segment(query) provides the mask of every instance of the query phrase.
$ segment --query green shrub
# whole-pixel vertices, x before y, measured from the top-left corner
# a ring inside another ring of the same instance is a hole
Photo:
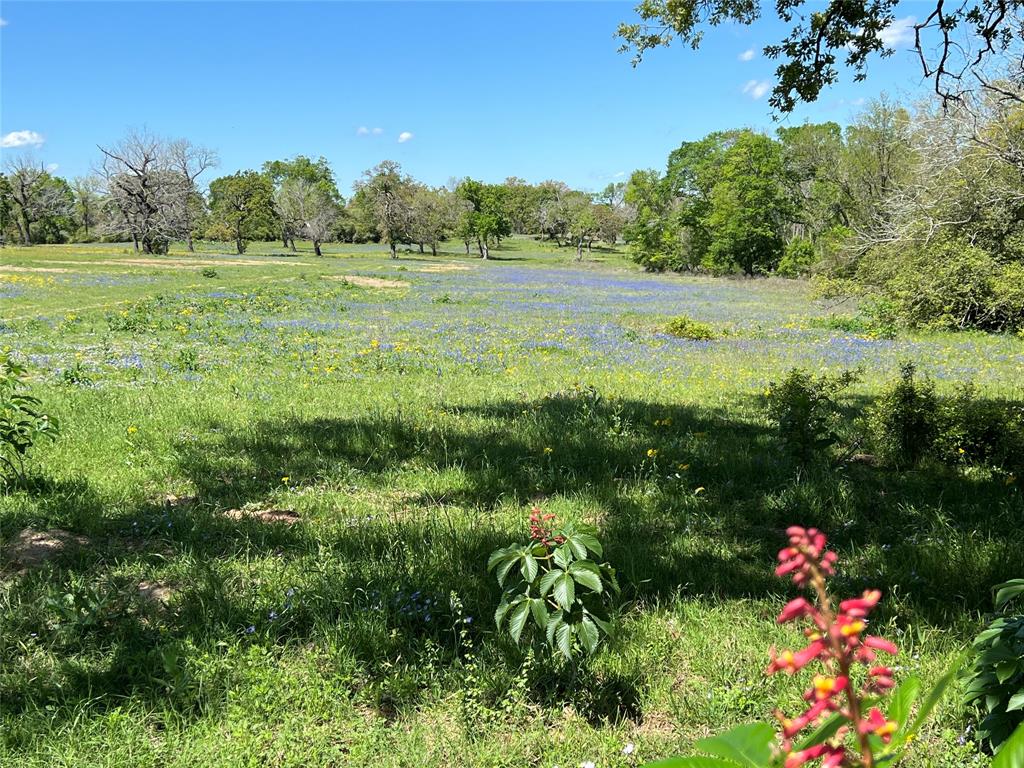
[[[973,642],[973,658],[965,694],[965,703],[977,705],[985,715],[978,727],[978,735],[996,750],[1024,721],[1024,614],[1010,615],[1006,609],[1014,599],[1024,594],[1024,579],[1017,579],[996,586],[995,610],[1001,613]]]
[[[797,237],[786,244],[776,272],[779,276],[793,278],[801,277],[810,274],[812,266],[819,260],[813,243],[809,238]]]
[[[918,377],[913,363],[907,362],[901,365],[899,378],[887,387],[873,405],[869,408],[866,416],[868,429],[879,457],[897,467],[915,466],[932,448],[938,435],[939,417],[939,401],[936,395],[933,382],[927,377]]]
[[[495,571],[503,595],[495,614],[495,622],[500,631],[503,627],[518,645],[525,635],[533,637],[535,644],[558,652],[566,660],[595,652],[604,636],[610,634],[609,602],[619,590],[614,568],[606,562],[597,562],[594,558],[602,558],[603,548],[590,527],[568,523],[559,525],[553,514],[543,514],[535,508],[530,515],[530,540],[523,544],[514,544],[494,551],[489,557],[487,568]]]
[[[813,460],[827,455],[827,451],[839,441],[844,423],[837,399],[840,394],[858,378],[857,372],[847,371],[837,376],[822,375],[816,376],[802,369],[793,368],[781,382],[772,382],[766,391],[769,418],[775,423],[782,441],[790,453],[800,462],[809,463]]]
[[[217,277],[218,273],[214,268],[210,267],[206,267],[201,270],[201,275],[206,278],[213,278]]]
[[[697,341],[707,341],[716,339],[715,329],[710,325],[685,316],[680,316],[667,323],[664,329],[665,333],[679,338]]]
[[[980,463],[1009,470],[1024,470],[1024,404],[979,398],[974,386],[968,383],[960,386],[953,396],[942,400],[938,420],[938,433],[932,449],[935,457],[947,463],[962,462]]]
[[[53,440],[59,435],[59,424],[54,418],[43,411],[40,399],[24,393],[24,382],[27,372],[25,368],[4,354],[0,359],[0,480],[7,481],[24,477],[24,459],[36,443],[42,438]]]

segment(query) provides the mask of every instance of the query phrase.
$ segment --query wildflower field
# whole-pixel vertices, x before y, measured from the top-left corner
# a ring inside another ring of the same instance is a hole
[[[27,366],[29,389],[59,421],[62,435],[29,455],[25,480],[0,494],[0,537],[6,544],[0,577],[0,766],[631,766],[688,750],[694,740],[740,722],[771,719],[774,708],[798,711],[806,680],[766,674],[770,646],[797,647],[799,631],[774,619],[796,591],[772,571],[792,523],[828,530],[841,565],[833,581],[838,594],[882,590],[870,629],[898,645],[893,674],[935,680],[984,625],[995,583],[1024,575],[1024,499],[1018,477],[975,465],[967,453],[957,467],[897,470],[858,460],[806,469],[788,456],[766,414],[765,393],[793,367],[835,373],[860,368],[845,405],[862,410],[909,360],[943,392],[971,380],[985,396],[1024,399],[1024,339],[1008,335],[926,333],[880,338],[856,329],[855,306],[815,302],[806,283],[643,274],[614,251],[596,252],[581,263],[532,239],[515,238],[483,262],[451,244],[437,257],[410,252],[393,261],[382,247],[329,244],[323,258],[259,243],[242,257],[211,244],[147,258],[119,245],[41,246],[0,250],[0,346]],[[567,672],[517,646],[494,626],[501,591],[487,567],[489,553],[526,535],[531,509],[596,527],[621,587],[610,638],[586,667]],[[939,706],[907,764],[948,768],[989,765],[973,740],[973,717],[954,690]],[[714,328],[714,338],[694,341],[664,332],[670,321],[684,315]],[[29,532],[50,536],[56,556],[31,559],[13,547]]]

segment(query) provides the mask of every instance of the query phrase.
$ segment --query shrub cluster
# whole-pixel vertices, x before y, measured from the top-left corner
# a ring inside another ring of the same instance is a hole
[[[687,316],[680,316],[668,322],[664,329],[665,333],[678,338],[696,341],[707,341],[714,340],[717,336],[714,329],[711,325],[693,319]]]

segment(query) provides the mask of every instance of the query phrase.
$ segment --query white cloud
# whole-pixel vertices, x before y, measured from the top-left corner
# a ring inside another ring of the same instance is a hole
[[[751,61],[755,55],[755,51],[752,47],[739,54],[738,59],[745,62]]]
[[[0,139],[0,147],[7,148],[13,148],[27,146],[40,146],[45,142],[45,138],[40,133],[29,130],[23,130],[21,131],[13,131],[4,135]]]
[[[46,166],[47,172],[51,173],[55,173],[59,169],[59,165],[56,163],[51,163]]]
[[[378,127],[374,127],[371,132],[374,135],[380,135],[383,133],[383,129]]]
[[[749,95],[756,100],[761,99],[770,89],[770,85],[768,81],[764,80],[760,81],[754,80],[750,80],[743,87],[742,92]]]
[[[4,18],[0,18],[0,27],[5,27],[8,25],[8,21]]]
[[[365,136],[369,134],[369,129],[365,126],[360,126],[356,131],[356,136]]]
[[[904,18],[893,20],[895,21],[879,33],[879,38],[884,45],[888,47],[894,47],[903,45],[907,45],[913,42],[915,38],[915,33],[914,26],[917,20],[912,15]]]
[[[399,134],[398,139],[398,143],[405,143],[413,138],[413,133],[408,131],[404,131]]]

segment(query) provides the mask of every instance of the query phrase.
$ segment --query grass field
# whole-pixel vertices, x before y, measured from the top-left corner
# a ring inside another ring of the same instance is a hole
[[[1019,485],[979,469],[892,471],[859,464],[808,473],[789,462],[766,418],[761,392],[792,366],[834,371],[863,366],[853,403],[869,400],[908,358],[945,388],[970,378],[987,394],[1024,398],[1024,339],[982,335],[913,335],[887,341],[836,330],[828,316],[854,310],[814,304],[806,284],[783,281],[732,281],[643,274],[615,253],[596,253],[583,263],[528,240],[514,240],[487,262],[463,256],[457,245],[436,258],[410,253],[394,262],[378,247],[332,245],[324,259],[259,243],[241,258],[209,245],[201,254],[146,258],[114,244],[0,249],[0,346],[29,361],[32,391],[62,420],[64,435],[35,452],[29,482],[0,497],[0,536],[61,528],[81,538],[57,558],[27,569],[7,563],[0,581],[0,764],[7,766],[521,766],[632,765],[685,750],[696,738],[799,701],[800,680],[762,677],[769,645],[799,642],[773,621],[790,588],[771,573],[786,524],[801,523],[830,531],[841,558],[840,592],[879,586],[886,593],[877,628],[900,644],[899,670],[934,679],[982,626],[993,583],[1024,574],[1024,502]],[[500,592],[484,565],[490,550],[522,537],[533,506],[596,525],[625,586],[616,636],[583,673],[557,673],[495,634],[492,615]],[[953,768],[988,765],[970,740],[969,717],[953,695],[940,708],[911,764]],[[712,324],[724,334],[719,341],[689,342],[660,333],[666,321],[683,313]]]

